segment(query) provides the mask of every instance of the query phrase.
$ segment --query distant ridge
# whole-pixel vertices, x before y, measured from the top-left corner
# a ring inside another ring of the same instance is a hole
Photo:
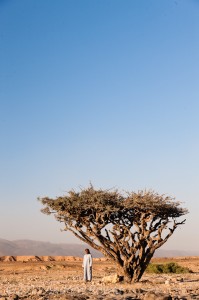
[[[87,245],[77,244],[61,244],[63,243],[58,244],[47,242],[38,241],[30,240],[21,240],[9,241],[5,239],[0,239],[0,256],[77,256],[82,257],[84,253],[84,249],[89,247]],[[102,254],[94,249],[92,249],[92,255],[95,257],[102,257]]]
[[[82,257],[84,253],[84,249],[88,247],[89,249],[89,246],[85,244],[84,245],[80,244],[67,244],[61,243],[57,244],[48,242],[37,241],[31,240],[19,240],[11,241],[4,239],[0,239],[0,256],[71,256]],[[155,254],[155,257],[167,257],[188,256],[199,256],[199,251],[186,251],[168,250],[158,249]],[[93,257],[98,258],[104,256],[100,252],[95,250],[91,248]]]

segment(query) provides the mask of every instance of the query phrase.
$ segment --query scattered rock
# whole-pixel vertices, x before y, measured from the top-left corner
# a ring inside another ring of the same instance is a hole
[[[119,295],[123,295],[124,293],[124,291],[119,289],[115,289],[115,290],[114,294]]]
[[[10,299],[13,300],[18,300],[19,298],[20,297],[16,294],[12,295]]]
[[[102,280],[103,283],[117,283],[121,281],[120,276],[117,274],[113,274],[115,275],[111,275],[103,277]]]
[[[144,298],[142,299],[147,300],[172,300],[172,297],[169,295],[158,294],[154,292],[147,292],[144,296]]]
[[[182,300],[188,300],[199,299],[199,273],[197,268],[195,273],[189,274],[144,274],[143,278],[140,282],[134,283],[120,282],[121,278],[116,274],[110,274],[117,271],[112,265],[105,260],[100,261],[94,265],[93,274],[93,281],[85,284],[82,279],[82,273],[81,260],[76,260],[71,257],[67,260],[62,261],[60,256],[58,261],[52,257],[42,257],[41,260],[34,256],[30,257],[22,257],[18,259],[5,257],[7,262],[1,258],[0,277],[0,300],[92,300]],[[109,274],[109,276],[102,276],[102,274]],[[47,272],[48,266],[51,266]],[[196,263],[193,264],[198,268]],[[22,261],[26,261],[25,265]]]

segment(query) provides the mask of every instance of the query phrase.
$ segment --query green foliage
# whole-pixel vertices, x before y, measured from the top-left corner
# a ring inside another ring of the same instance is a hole
[[[187,268],[181,266],[176,263],[170,262],[172,263],[160,264],[149,264],[146,270],[146,272],[151,273],[159,274],[164,273],[173,273],[177,274],[184,273],[190,273],[191,271]]]

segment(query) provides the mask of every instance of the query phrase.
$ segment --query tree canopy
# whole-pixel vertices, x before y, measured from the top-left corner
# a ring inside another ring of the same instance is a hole
[[[105,256],[110,258],[116,262],[121,272],[127,277],[129,281],[139,281],[154,254],[155,250],[162,246],[173,233],[178,226],[184,224],[186,220],[177,221],[178,218],[186,214],[188,211],[180,206],[181,202],[176,202],[174,198],[164,195],[160,195],[153,191],[142,191],[121,193],[117,190],[109,190],[95,189],[92,185],[87,188],[79,191],[71,190],[64,196],[53,199],[48,197],[38,198],[45,207],[41,210],[45,215],[54,214],[56,219],[65,224],[64,230],[69,230],[78,238],[92,247],[102,252]]]

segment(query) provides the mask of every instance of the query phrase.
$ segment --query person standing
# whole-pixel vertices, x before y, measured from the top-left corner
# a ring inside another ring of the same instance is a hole
[[[84,281],[91,281],[92,279],[92,257],[90,253],[90,250],[89,249],[85,249],[85,253],[83,258],[83,262],[82,266],[84,270]]]

